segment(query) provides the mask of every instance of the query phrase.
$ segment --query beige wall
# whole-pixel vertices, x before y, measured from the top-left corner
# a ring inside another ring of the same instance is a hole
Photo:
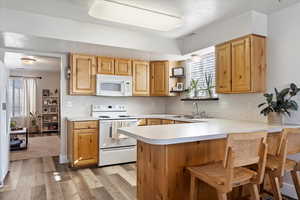
[[[55,71],[57,72],[38,71],[29,71],[15,70],[11,70],[10,73],[10,75],[16,75],[29,76],[42,77],[42,79],[37,79],[37,110],[40,114],[42,111],[42,90],[44,89],[48,89],[52,92],[54,93],[54,90],[57,89],[59,90],[60,88],[60,72]]]
[[[28,76],[41,77],[43,78],[41,79],[37,79],[37,105],[37,111],[40,115],[42,112],[42,90],[45,89],[49,89],[52,93],[56,89],[60,90],[60,72],[56,71],[57,72],[39,71],[34,71],[16,70],[10,70],[10,75]],[[16,117],[11,119],[17,122],[17,126],[27,126],[28,124],[28,120],[22,117]]]

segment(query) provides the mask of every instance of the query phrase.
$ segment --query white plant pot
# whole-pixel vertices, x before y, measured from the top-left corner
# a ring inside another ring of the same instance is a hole
[[[268,114],[268,124],[273,125],[283,125],[284,121],[283,123],[283,115],[279,113],[276,112],[272,112]]]

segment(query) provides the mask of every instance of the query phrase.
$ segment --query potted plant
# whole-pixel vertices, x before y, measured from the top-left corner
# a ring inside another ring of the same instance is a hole
[[[263,108],[260,113],[264,115],[264,116],[268,116],[268,120],[269,124],[283,124],[283,115],[287,115],[290,117],[291,114],[290,111],[297,111],[298,109],[298,105],[296,101],[292,100],[293,97],[297,95],[297,94],[300,90],[296,85],[296,84],[292,83],[289,88],[285,88],[279,92],[275,87],[275,95],[272,93],[268,93],[264,94],[265,99],[266,97],[266,102],[259,104],[258,107],[263,107]]]
[[[210,73],[205,73],[205,80],[206,88],[201,89],[204,90],[209,98],[212,98],[213,96],[213,88],[215,88],[215,86],[213,84],[213,75]]]
[[[39,122],[38,124],[40,117],[40,116],[37,112],[35,113],[30,112],[30,131],[28,132],[35,133],[39,132]]]
[[[196,98],[199,96],[199,90],[200,92],[199,87],[199,80],[192,79],[191,82],[189,89],[189,93],[194,96],[191,97]]]

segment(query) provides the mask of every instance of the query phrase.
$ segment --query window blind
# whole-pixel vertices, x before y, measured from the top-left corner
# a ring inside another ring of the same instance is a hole
[[[216,79],[215,64],[215,52],[213,48],[211,51],[204,53],[206,54],[201,55],[199,61],[194,61],[190,63],[191,76],[190,79],[199,80],[199,86],[201,89],[206,88],[205,75],[206,74],[211,74],[213,78],[212,79],[212,85],[215,86]],[[208,95],[204,92],[206,91],[200,91],[199,96],[204,96]]]

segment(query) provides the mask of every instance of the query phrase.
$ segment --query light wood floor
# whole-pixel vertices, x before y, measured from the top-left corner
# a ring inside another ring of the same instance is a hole
[[[136,169],[135,164],[127,164],[101,168],[90,168],[86,169],[72,170],[66,165],[62,165],[58,164],[58,157],[45,157],[41,158],[36,158],[11,162],[11,167],[10,172],[5,182],[5,186],[0,189],[0,199],[5,200],[85,200],[136,200]]]
[[[73,170],[69,168],[67,164],[62,165],[58,163],[58,157],[44,157],[42,158],[35,158],[24,160],[12,161],[10,167],[10,172],[5,181],[5,186],[0,189],[0,200],[136,200],[136,164],[128,164],[99,168],[92,168]],[[263,200],[271,200],[272,198],[265,194]],[[289,198],[283,198],[287,200]]]
[[[58,156],[60,151],[60,139],[58,135],[56,134],[57,135],[47,136],[29,137],[28,149],[24,150],[16,151],[11,151],[10,154],[10,159],[11,161],[27,159],[45,157],[54,156]]]

